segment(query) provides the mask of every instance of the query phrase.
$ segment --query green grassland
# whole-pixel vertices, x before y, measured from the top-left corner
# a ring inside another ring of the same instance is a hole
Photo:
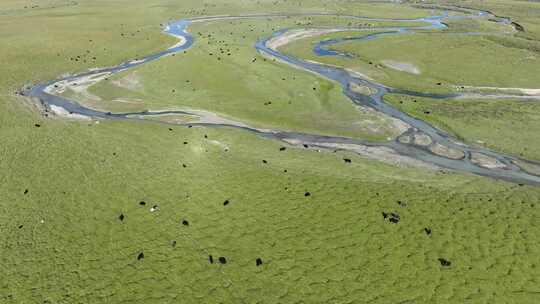
[[[540,40],[540,21],[538,18],[538,14],[540,14],[540,3],[533,1],[506,1],[498,0],[480,1],[460,0],[458,1],[450,0],[448,1],[442,1],[441,3],[453,5],[457,5],[484,10],[487,10],[499,16],[508,16],[512,17],[512,20],[523,26],[525,30],[520,32],[516,33],[517,37],[528,40]]]
[[[195,45],[186,52],[178,56],[170,57],[132,71],[120,73],[91,87],[89,93],[100,98],[83,102],[92,107],[107,111],[120,112],[179,108],[183,107],[208,110],[257,127],[282,129],[329,135],[336,135],[384,141],[397,135],[391,121],[375,113],[358,110],[341,92],[341,88],[330,82],[294,69],[283,69],[282,64],[273,62],[259,56],[253,46],[254,42],[280,29],[308,26],[327,26],[331,25],[368,27],[411,25],[404,22],[369,22],[342,17],[314,17],[273,18],[254,20],[221,21],[191,25],[188,30],[197,38]],[[68,91],[66,96],[84,100]],[[136,85],[121,85],[130,81]],[[186,71],[197,71],[197,73],[186,73]],[[413,25],[424,25],[420,22]]]
[[[360,72],[380,82],[393,87],[405,89],[410,89],[422,92],[455,92],[457,87],[464,86],[482,86],[536,88],[538,81],[537,72],[540,68],[538,53],[527,49],[507,47],[494,41],[496,38],[481,36],[467,36],[448,34],[435,32],[393,36],[385,36],[372,40],[359,42],[354,40],[345,42],[332,46],[333,49],[355,55],[355,58],[349,59],[330,57],[319,57],[312,53],[314,43],[320,41],[320,37],[312,38],[297,42],[283,48],[285,52],[326,63],[344,66]],[[411,64],[419,69],[419,74],[396,70],[383,64],[387,60]],[[321,38],[326,39],[340,37],[360,37],[369,33],[344,32]]]
[[[535,303],[539,302],[540,227],[538,223],[540,191],[537,187],[519,186],[470,175],[442,171],[395,167],[345,153],[292,148],[280,152],[282,144],[232,129],[172,127],[152,122],[116,121],[73,121],[43,117],[27,100],[13,93],[24,85],[99,66],[108,66],[169,47],[175,40],[160,34],[160,25],[168,20],[190,16],[246,12],[335,11],[361,15],[419,17],[426,11],[388,4],[364,4],[351,1],[126,1],[22,1],[8,0],[0,2],[0,64],[4,71],[0,87],[0,303],[397,303]],[[335,88],[328,88],[328,95],[337,98],[331,112],[316,109],[326,83],[309,75],[299,75],[313,98],[310,105],[321,114],[344,110]],[[149,75],[143,81],[146,97],[152,92],[165,96]],[[267,63],[265,74],[291,74],[290,68]],[[178,56],[162,59],[171,67],[193,68]],[[383,219],[382,212],[397,212],[401,219],[397,225]],[[157,62],[136,71],[146,69],[175,74]],[[163,84],[163,93],[177,87],[177,94],[184,94],[182,87],[171,82]],[[161,97],[147,100],[152,107],[168,105]],[[288,90],[285,81],[274,80],[275,89]],[[439,257],[453,262],[449,267],[440,266]],[[216,262],[220,255],[227,258],[226,265]],[[254,259],[261,258],[264,264],[257,267]],[[254,113],[241,118],[260,119]],[[209,72],[220,74],[219,65]],[[343,161],[344,156],[353,160],[349,165]],[[210,265],[208,255],[217,260]],[[136,260],[141,251],[145,259]],[[160,209],[150,212],[154,204]]]
[[[3,147],[25,147],[14,153],[2,148],[2,171],[14,172],[1,184],[6,206],[2,213],[2,229],[4,233],[2,300],[7,303],[34,302],[134,302],[157,303],[182,301],[196,303],[198,298],[208,302],[304,302],[311,303],[353,301],[381,303],[408,300],[426,303],[430,302],[535,300],[537,281],[536,270],[539,248],[534,240],[537,235],[538,188],[507,185],[477,177],[396,168],[351,156],[353,164],[345,164],[339,155],[292,149],[280,153],[278,144],[231,130],[173,128],[147,123],[104,122],[96,125],[48,123],[40,128],[29,127],[10,136]],[[396,212],[402,217],[398,225],[384,221],[381,212]],[[208,254],[227,257],[226,265],[209,264]],[[445,270],[436,260],[441,257],[450,260],[453,266]],[[18,165],[30,157],[33,163],[19,169]],[[261,268],[254,265],[258,256],[265,262]],[[425,235],[424,227],[432,228],[432,236]],[[140,251],[146,255],[143,261],[136,261]],[[230,147],[227,153],[214,140]],[[156,203],[160,209],[153,213],[148,211]],[[189,226],[181,225],[187,219]]]
[[[197,39],[195,45],[186,52],[177,56],[172,56],[134,70],[121,73],[90,88],[90,94],[100,97],[87,105],[109,111],[134,111],[168,109],[183,107],[207,110],[259,127],[301,131],[311,133],[346,136],[376,140],[383,140],[397,135],[389,120],[376,114],[358,109],[342,94],[339,86],[331,82],[291,68],[283,68],[283,64],[274,62],[258,55],[253,46],[254,42],[280,29],[293,27],[299,24],[326,25],[333,23],[347,25],[352,19],[329,17],[303,17],[299,18],[225,21],[193,24],[189,29]]]
[[[418,34],[418,35],[394,37],[388,36],[362,43],[348,42],[339,45],[336,49],[358,54],[367,60],[374,61],[394,60],[394,61],[410,63],[419,68],[420,75],[397,71],[386,67],[384,73],[388,74],[388,81],[383,81],[391,86],[403,88],[410,88],[421,91],[429,91],[440,82],[445,84],[451,91],[454,86],[481,86],[535,88],[539,85],[537,72],[540,68],[540,62],[537,57],[537,53],[526,50],[505,47],[481,36],[467,36],[436,34]]]

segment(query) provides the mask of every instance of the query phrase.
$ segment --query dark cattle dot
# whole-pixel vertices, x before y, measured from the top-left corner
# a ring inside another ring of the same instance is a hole
[[[286,147],[282,147],[278,150],[283,151],[287,150],[286,149]]]
[[[34,126],[39,128],[40,127],[42,126],[39,124],[35,124]]]
[[[265,160],[263,160],[261,161],[265,164],[269,163]]]
[[[182,167],[185,168],[188,166],[186,164],[182,164]]]
[[[388,220],[392,223],[397,224],[399,222],[400,218],[400,217],[397,213],[393,213],[393,212],[389,214],[384,212],[382,213],[384,219],[389,218]]]
[[[28,194],[29,190],[27,189],[25,189],[24,192],[24,194]]]
[[[431,235],[432,231],[431,229],[426,227],[425,229],[424,227],[424,230],[427,235]]]
[[[141,201],[140,200],[139,205],[143,206],[147,204],[146,203],[145,201]]]
[[[137,260],[141,260],[145,258],[143,257],[145,257],[143,252],[139,253],[139,255],[137,256]]]
[[[177,241],[174,240],[172,243],[172,247],[176,247]]]
[[[443,258],[438,258],[439,263],[440,261],[441,266],[447,267],[451,266],[451,262]]]
[[[23,228],[23,225],[21,225],[17,227],[20,229]]]
[[[120,214],[119,219],[121,221],[123,221],[125,217],[123,214]]]
[[[305,148],[308,148],[308,145],[307,144],[303,144],[304,149]]]
[[[214,262],[214,260],[212,255],[209,255],[209,261],[212,265]]]
[[[227,262],[226,258],[224,257],[219,257],[219,262],[222,264],[226,264]]]
[[[256,266],[259,266],[263,264],[263,262],[261,258],[257,258],[256,261]]]
[[[403,207],[407,207],[407,203],[399,200],[397,201],[398,205],[399,205]]]
[[[168,128],[169,131],[173,131],[173,129],[172,128]]]
[[[304,196],[307,197],[308,197],[312,194],[309,192],[305,192]]]
[[[225,200],[223,203],[224,206],[227,206],[229,204],[229,200]]]
[[[189,226],[189,222],[187,220],[183,220],[182,223],[184,226]]]
[[[189,143],[186,141],[184,141],[183,144],[186,145]]]
[[[350,163],[353,161],[351,159],[345,158],[343,159],[345,163]]]
[[[440,82],[438,82],[437,85],[439,85],[439,86],[443,84]]]

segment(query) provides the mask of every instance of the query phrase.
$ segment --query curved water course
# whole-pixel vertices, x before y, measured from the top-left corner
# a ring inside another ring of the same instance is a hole
[[[186,125],[218,126],[233,127],[253,132],[262,137],[281,140],[291,143],[326,148],[331,147],[359,151],[349,147],[378,148],[392,151],[396,156],[409,158],[439,167],[466,172],[522,184],[540,185],[540,176],[528,172],[518,164],[527,161],[479,147],[474,147],[460,142],[449,134],[403,112],[384,102],[383,96],[388,93],[396,93],[414,96],[425,96],[435,98],[448,98],[460,96],[456,94],[438,95],[395,89],[350,73],[344,69],[304,60],[284,54],[271,47],[269,42],[286,34],[290,30],[282,30],[275,33],[270,37],[256,42],[255,47],[261,55],[269,57],[339,83],[343,89],[343,93],[354,103],[361,106],[368,107],[404,122],[411,127],[392,142],[373,142],[341,137],[325,136],[278,130],[263,130],[228,121],[224,123],[216,122],[186,123]],[[338,16],[371,21],[426,22],[427,26],[380,27],[369,29],[385,31],[353,39],[360,41],[377,38],[384,35],[397,35],[415,30],[442,29],[446,27],[442,20],[452,18],[478,18],[483,17],[495,19],[502,23],[510,23],[510,19],[497,17],[487,12],[476,11],[464,16],[450,16],[446,13],[442,15],[415,19],[389,19],[327,14],[268,14],[233,16],[223,16],[192,18],[169,23],[163,32],[180,39],[180,43],[168,49],[141,59],[122,63],[117,66],[93,70],[83,73],[41,83],[24,90],[24,94],[37,100],[47,109],[54,107],[63,109],[69,113],[96,118],[113,119],[140,120],[147,116],[175,114],[198,115],[188,111],[136,112],[130,113],[112,113],[95,110],[63,97],[55,95],[53,88],[62,82],[73,82],[94,76],[115,74],[190,48],[194,42],[194,38],[186,29],[192,22],[205,22],[231,19],[306,16]],[[316,45],[314,51],[318,56],[351,56],[327,48],[344,40],[336,39],[323,41]],[[370,88],[371,94],[367,95],[353,90],[356,85]],[[335,31],[347,31],[355,28],[339,27]],[[528,162],[528,166],[536,166],[533,162]]]

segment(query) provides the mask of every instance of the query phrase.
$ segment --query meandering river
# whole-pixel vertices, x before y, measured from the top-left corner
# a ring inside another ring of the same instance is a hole
[[[362,140],[278,130],[268,130],[253,128],[240,123],[228,122],[215,122],[189,123],[189,125],[232,127],[252,132],[266,138],[282,140],[289,143],[304,144],[325,148],[338,148],[347,149],[352,146],[368,149],[380,148],[399,156],[412,159],[438,167],[461,171],[517,183],[540,185],[540,177],[528,171],[520,165],[526,162],[528,167],[537,165],[511,156],[461,142],[444,131],[398,110],[383,100],[385,94],[394,93],[435,98],[444,98],[457,97],[457,94],[438,95],[395,89],[340,68],[298,58],[283,53],[271,46],[271,41],[288,34],[289,30],[281,30],[267,38],[256,42],[255,47],[260,54],[339,83],[343,89],[343,93],[355,104],[370,108],[406,123],[410,128],[391,142],[371,142]],[[35,98],[46,108],[56,107],[64,110],[68,113],[103,119],[141,119],[145,116],[178,114],[195,115],[188,111],[173,111],[122,113],[112,113],[95,110],[55,93],[54,89],[59,83],[72,82],[98,75],[110,75],[133,68],[190,48],[196,40],[187,30],[190,24],[197,22],[206,22],[231,19],[305,16],[306,14],[261,14],[257,15],[204,17],[181,20],[168,24],[164,32],[177,38],[181,41],[171,48],[135,61],[124,62],[114,67],[98,69],[38,84],[25,91],[25,95]],[[314,53],[320,56],[350,56],[331,49],[330,47],[347,39],[353,39],[359,42],[389,35],[398,35],[419,30],[435,30],[447,28],[443,20],[454,18],[489,18],[502,23],[511,24],[509,19],[495,16],[487,12],[472,11],[467,14],[451,16],[447,13],[430,17],[414,19],[398,19],[370,18],[354,16],[340,16],[369,21],[393,21],[409,23],[425,22],[425,26],[407,26],[370,28],[382,32],[356,38],[347,38],[322,41],[315,46]],[[369,88],[369,93],[362,93],[354,88],[359,86]],[[331,14],[307,14],[313,16],[334,16]],[[346,31],[352,28],[340,27],[335,31]]]

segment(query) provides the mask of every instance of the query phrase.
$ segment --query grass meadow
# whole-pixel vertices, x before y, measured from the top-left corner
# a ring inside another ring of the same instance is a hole
[[[154,122],[114,121],[75,121],[43,116],[31,102],[15,94],[23,86],[96,67],[109,66],[169,47],[175,40],[160,33],[162,24],[169,20],[192,16],[257,12],[321,11],[385,17],[423,17],[427,11],[404,5],[334,1],[129,1],[125,0],[35,1],[4,0],[0,4],[0,64],[3,72],[0,87],[0,303],[462,303],[538,303],[540,251],[539,189],[453,172],[393,166],[347,153],[290,147],[234,129],[173,127]],[[205,56],[214,46],[194,46],[193,52],[166,58],[137,70],[145,91],[123,91],[131,98],[144,98],[149,107],[188,106],[205,108],[260,125],[319,131],[323,125],[331,133],[368,136],[364,129],[344,126],[367,115],[355,112],[333,84],[270,62],[238,73],[251,63],[253,52],[245,42],[237,44],[237,58],[219,64]],[[198,29],[231,39],[223,31],[233,25],[209,24]],[[104,102],[121,94],[111,87],[102,87]],[[258,103],[273,97],[277,107],[265,107]],[[196,93],[185,84],[186,77],[195,80]],[[229,84],[212,82],[211,74],[223,81],[229,75]],[[452,119],[452,130],[464,121]],[[293,74],[295,82],[280,80]],[[291,111],[303,111],[296,118]],[[265,25],[253,22],[259,30]]]

